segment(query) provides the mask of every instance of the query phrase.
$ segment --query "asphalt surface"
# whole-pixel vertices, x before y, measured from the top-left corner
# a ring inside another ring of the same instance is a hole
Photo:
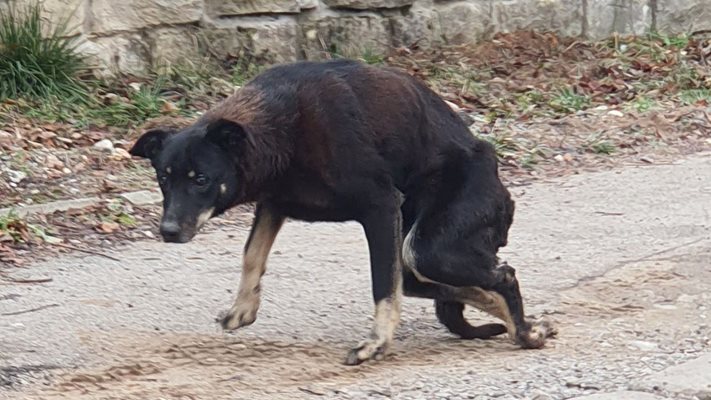
[[[663,386],[664,371],[702,357],[710,349],[708,310],[711,291],[711,154],[699,154],[669,165],[634,166],[512,188],[518,207],[508,247],[501,254],[517,270],[528,314],[553,320],[560,333],[541,350],[519,350],[504,337],[488,341],[457,341],[436,322],[431,301],[406,298],[393,352],[386,360],[349,368],[340,364],[349,348],[368,335],[372,312],[367,248],[362,230],[358,224],[288,222],[277,239],[263,280],[262,305],[255,325],[230,333],[223,333],[214,319],[231,305],[238,285],[241,251],[248,229],[198,235],[190,244],[178,245],[149,241],[132,243],[105,253],[122,260],[79,254],[40,263],[13,272],[16,279],[52,278],[48,283],[0,285],[0,398],[27,399],[77,398],[276,399],[325,398],[474,399],[561,399],[630,389],[629,394],[609,398],[648,398],[642,392],[666,398],[702,398],[703,387]],[[489,317],[470,310],[472,320],[491,321]]]

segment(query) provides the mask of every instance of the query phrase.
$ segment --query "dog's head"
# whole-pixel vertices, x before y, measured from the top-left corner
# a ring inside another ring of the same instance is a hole
[[[209,123],[199,123],[177,132],[160,129],[155,129],[145,132],[136,142],[130,151],[132,155],[149,159],[156,172],[157,179],[163,194],[163,215],[160,227],[160,232],[165,242],[185,243],[191,240],[208,219],[221,213],[236,203],[239,194],[240,176],[237,163],[241,153],[250,142],[249,134],[240,124],[226,120],[220,119]]]

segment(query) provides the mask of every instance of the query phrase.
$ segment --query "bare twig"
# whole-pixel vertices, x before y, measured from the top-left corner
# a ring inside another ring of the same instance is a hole
[[[66,244],[60,243],[55,243],[54,246],[56,246],[90,254],[99,256],[115,261],[119,262],[122,261],[122,260],[102,253],[80,248]]]
[[[50,304],[30,309],[13,312],[5,313],[0,314],[0,315],[5,316],[9,316],[16,315],[33,312],[38,311],[45,309],[59,306],[59,304],[54,303]]]

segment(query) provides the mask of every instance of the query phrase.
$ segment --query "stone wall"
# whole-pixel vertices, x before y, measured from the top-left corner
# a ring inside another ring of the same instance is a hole
[[[70,17],[71,33],[80,39],[80,47],[104,72],[142,73],[164,63],[182,63],[188,60],[198,61],[207,55],[219,58],[252,56],[271,62],[323,58],[332,53],[354,56],[364,52],[383,53],[394,46],[430,46],[442,43],[461,43],[479,40],[495,33],[523,29],[552,30],[567,35],[600,38],[614,33],[641,34],[653,29],[669,33],[677,33],[711,29],[711,0],[42,0],[46,15],[53,20]],[[0,13],[11,2],[22,4],[33,0],[0,0]]]

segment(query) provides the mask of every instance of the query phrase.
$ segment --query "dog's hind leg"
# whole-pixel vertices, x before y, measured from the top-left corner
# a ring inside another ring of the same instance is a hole
[[[224,329],[235,329],[252,324],[255,321],[260,302],[261,278],[265,271],[267,258],[273,243],[283,223],[285,218],[266,205],[258,204],[255,213],[255,217],[252,228],[245,246],[242,270],[237,298],[234,304],[220,322]]]
[[[490,288],[475,287],[462,288],[462,293],[465,303],[475,307],[496,317],[505,322],[510,337],[523,348],[541,348],[545,343],[546,338],[554,336],[557,332],[554,328],[545,321],[533,324],[525,320],[523,304],[518,282],[515,276],[515,269],[504,263],[497,266],[490,274],[490,278],[484,281],[494,281]]]
[[[394,333],[399,323],[402,292],[402,267],[400,251],[402,240],[401,224],[402,219],[398,197],[386,195],[384,199],[378,203],[384,205],[377,209],[370,210],[360,221],[363,226],[368,244],[370,254],[372,289],[375,306],[374,324],[369,338],[363,341],[355,348],[349,351],[345,361],[346,365],[357,365],[368,359],[380,360],[384,357],[393,339]]]
[[[435,305],[436,315],[439,321],[451,332],[459,336],[463,339],[487,339],[507,332],[507,326],[497,323],[492,323],[475,326],[471,325],[466,319],[463,314],[465,306],[461,301],[448,301],[435,299]]]
[[[462,296],[466,296],[466,288],[461,288],[444,285],[432,282],[422,282],[418,280],[415,274],[405,268],[403,272],[403,291],[406,296],[434,299],[437,318],[449,331],[459,336],[463,339],[487,339],[507,332],[506,326],[498,323],[486,324],[478,326],[471,325],[465,318],[463,314],[465,306],[462,300]]]

